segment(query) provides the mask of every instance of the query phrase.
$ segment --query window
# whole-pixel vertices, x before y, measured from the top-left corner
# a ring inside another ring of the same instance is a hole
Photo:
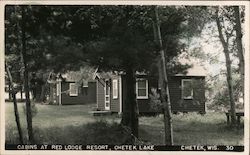
[[[88,87],[88,81],[87,80],[83,80],[83,87]]]
[[[113,99],[117,99],[118,97],[118,80],[116,79],[115,78],[112,82],[112,87],[113,85],[112,89],[113,87],[112,91],[113,89]]]
[[[69,87],[70,91],[69,94],[70,92],[70,96],[78,96],[78,88],[76,83],[70,83]]]
[[[148,81],[145,79],[137,79],[136,86],[136,91],[137,99],[148,99]]]
[[[192,80],[190,79],[183,79],[182,82],[182,98],[185,99],[193,99],[193,93]]]

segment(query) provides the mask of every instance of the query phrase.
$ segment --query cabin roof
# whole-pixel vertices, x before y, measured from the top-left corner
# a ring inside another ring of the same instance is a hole
[[[90,66],[84,66],[86,67],[82,67],[80,70],[76,71],[69,71],[63,74],[62,73],[62,77],[65,81],[70,82],[79,82],[83,81],[94,82],[96,78],[101,78],[108,79],[118,77],[116,76],[124,74],[124,72],[115,72],[117,71],[111,72],[98,72],[98,68],[88,67]],[[187,59],[179,59],[179,62],[184,65],[187,64],[192,66],[191,68],[187,69],[188,70],[184,73],[178,73],[173,76],[206,76],[208,72],[207,71],[204,67],[193,61],[191,61]],[[147,73],[145,72],[138,72],[137,70],[136,75],[147,75]]]
[[[69,71],[63,74],[62,73],[62,77],[65,81],[70,82],[77,82],[86,81],[91,82],[96,80],[93,78],[95,73],[95,69],[91,67],[81,67],[83,68],[79,68],[81,69],[77,71]]]
[[[190,68],[186,70],[188,71],[184,74],[185,73],[180,73],[174,75],[176,76],[206,76],[207,74],[207,72],[204,68],[204,67],[196,65],[195,65]]]
[[[94,74],[94,78],[98,78],[101,79],[99,78],[108,79],[117,77],[118,73],[116,72],[97,72],[95,76]]]
[[[183,58],[179,59],[179,62],[184,65],[187,64],[187,65],[191,65],[191,67],[187,69],[185,74],[183,73],[178,73],[174,75],[177,76],[207,76],[208,72],[201,64],[200,66],[200,63],[194,60],[187,59]]]

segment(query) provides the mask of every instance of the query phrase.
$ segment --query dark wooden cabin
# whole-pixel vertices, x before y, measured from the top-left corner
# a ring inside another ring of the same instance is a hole
[[[205,74],[201,69],[195,70],[193,68],[188,70],[187,74],[177,74],[168,78],[169,84],[170,99],[171,103],[171,108],[172,112],[194,112],[205,113]],[[111,73],[98,73],[96,77],[97,81],[97,90],[96,88],[97,96],[97,109],[99,110],[115,112],[122,113],[123,109],[123,103],[125,103],[126,86],[126,82],[122,75]],[[150,77],[145,74],[138,75],[136,82],[136,95],[139,111],[141,113],[151,113],[160,112],[153,109],[150,105],[150,99],[151,89],[155,89],[159,90],[159,84],[158,80],[154,77]]]
[[[65,105],[86,104],[95,104],[96,102],[96,82],[93,78],[92,74],[94,74],[94,71],[90,71],[91,74],[86,74],[82,75],[81,76],[82,72],[71,72],[58,77],[50,83],[50,103],[52,104]]]

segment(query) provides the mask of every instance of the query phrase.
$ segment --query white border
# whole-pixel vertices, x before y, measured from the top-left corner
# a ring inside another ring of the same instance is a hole
[[[8,151],[4,150],[5,137],[5,116],[4,93],[4,53],[1,51],[4,51],[4,6],[7,4],[29,4],[38,5],[42,4],[46,5],[73,5],[71,4],[80,5],[112,5],[116,4],[123,5],[129,4],[136,5],[193,5],[209,5],[213,6],[218,5],[246,5],[246,11],[245,15],[247,16],[245,23],[245,30],[246,36],[245,41],[245,65],[245,103],[249,103],[249,71],[249,58],[250,60],[249,53],[249,25],[250,27],[249,18],[249,1],[198,1],[147,1],[86,1],[42,1],[37,0],[33,1],[0,1],[0,22],[1,26],[0,31],[1,36],[0,49],[0,93],[0,117],[1,121],[0,134],[1,137],[0,142],[1,145],[0,154],[20,154],[18,155],[26,154],[24,155],[31,154],[49,154],[47,155],[59,153],[82,154],[103,154],[103,151],[42,151]],[[228,155],[235,154],[249,154],[249,104],[245,104],[245,118],[244,122],[245,130],[244,141],[245,151],[241,153],[231,152],[173,152],[169,151],[165,152],[166,151],[159,152],[155,151],[151,152],[140,151],[134,152],[137,154],[160,154],[164,155],[169,154],[181,154],[179,155],[186,154],[194,155],[205,154],[224,154]],[[120,153],[125,154],[134,154],[133,151],[108,151],[109,154],[116,154]]]

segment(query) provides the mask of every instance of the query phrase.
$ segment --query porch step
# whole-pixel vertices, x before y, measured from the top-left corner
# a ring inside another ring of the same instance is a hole
[[[92,116],[99,116],[110,115],[113,113],[110,111],[90,111],[89,113],[94,115]]]

